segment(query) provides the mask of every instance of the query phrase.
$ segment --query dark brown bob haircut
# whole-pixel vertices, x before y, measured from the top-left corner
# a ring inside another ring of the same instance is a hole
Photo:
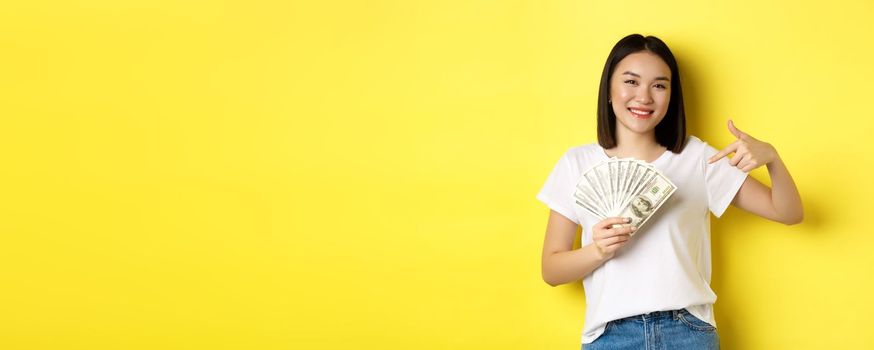
[[[616,117],[608,101],[610,97],[610,83],[613,72],[620,61],[630,54],[642,51],[649,51],[661,57],[671,70],[671,94],[668,108],[665,116],[655,129],[656,141],[674,153],[681,153],[686,139],[686,126],[683,99],[678,67],[675,58],[666,44],[658,38],[653,36],[643,36],[639,34],[632,34],[623,38],[615,44],[606,61],[601,78],[597,107],[597,123],[599,144],[607,150],[617,145],[616,134]]]

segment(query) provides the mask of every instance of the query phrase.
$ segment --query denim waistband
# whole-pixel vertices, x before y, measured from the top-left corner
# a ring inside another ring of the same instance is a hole
[[[649,313],[631,316],[620,319],[621,320],[628,320],[639,321],[643,322],[648,321],[664,318],[670,318],[674,319],[678,318],[678,314],[689,312],[684,309],[678,309],[674,310],[670,310],[651,312]]]

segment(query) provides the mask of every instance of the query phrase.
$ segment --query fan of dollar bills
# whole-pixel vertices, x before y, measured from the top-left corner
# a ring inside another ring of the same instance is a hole
[[[613,157],[608,160],[600,163],[584,172],[580,177],[574,193],[575,203],[593,214],[602,220],[608,217],[629,217],[633,220],[625,225],[637,226],[638,230],[631,233],[639,232],[640,227],[659,209],[676,190],[676,186],[657,169],[648,163],[631,158],[625,158],[621,159]],[[618,227],[624,225],[612,225]]]

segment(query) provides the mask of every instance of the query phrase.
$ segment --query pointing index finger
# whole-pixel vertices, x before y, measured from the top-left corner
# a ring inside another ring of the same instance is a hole
[[[708,164],[711,164],[726,156],[731,153],[736,151],[738,147],[737,143],[735,142],[725,148],[710,158],[708,160]]]

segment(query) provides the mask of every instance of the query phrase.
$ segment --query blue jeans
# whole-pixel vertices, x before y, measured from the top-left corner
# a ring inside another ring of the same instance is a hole
[[[582,350],[600,350],[604,349],[615,350],[621,349],[650,350],[719,349],[719,338],[715,327],[697,318],[684,309],[663,311],[628,317],[608,322],[605,329],[604,333],[590,344],[582,344]]]

